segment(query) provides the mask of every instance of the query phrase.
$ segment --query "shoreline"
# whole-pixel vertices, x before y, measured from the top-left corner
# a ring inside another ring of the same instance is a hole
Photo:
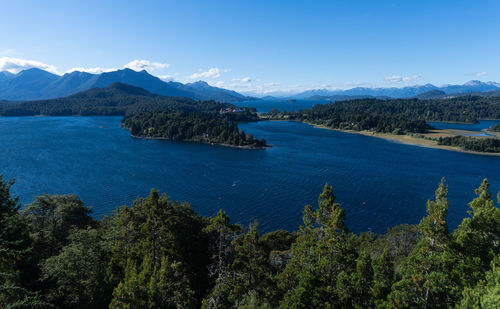
[[[272,145],[267,145],[262,147],[248,146],[240,146],[222,143],[216,143],[208,142],[197,140],[173,140],[168,138],[162,137],[150,137],[138,136],[131,134],[129,135],[132,137],[138,139],[160,140],[164,140],[178,142],[186,142],[203,144],[207,145],[218,146],[234,148],[242,149],[255,150],[264,150],[268,148],[272,148]]]
[[[436,141],[412,136],[408,135],[397,135],[386,133],[379,133],[368,131],[362,131],[346,130],[330,128],[323,125],[318,125],[310,123],[304,122],[316,128],[356,134],[383,139],[389,141],[403,144],[429,148],[439,149],[458,152],[469,154],[491,156],[499,156],[500,158],[500,153],[494,153],[482,152],[470,151],[462,149],[457,147],[442,145],[438,145]],[[445,130],[432,130],[430,134],[435,134],[441,132],[445,132]],[[455,131],[460,131],[458,130],[452,130]]]

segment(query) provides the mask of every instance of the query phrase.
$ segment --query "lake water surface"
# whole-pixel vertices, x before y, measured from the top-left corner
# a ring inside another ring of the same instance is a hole
[[[355,232],[367,231],[384,232],[388,227],[403,223],[417,223],[425,213],[425,201],[433,197],[434,191],[441,177],[446,177],[449,187],[450,210],[449,215],[450,227],[454,228],[466,214],[467,204],[474,196],[474,190],[485,177],[489,178],[495,197],[500,188],[500,157],[475,155],[400,144],[365,136],[321,129],[295,122],[262,122],[239,125],[259,138],[263,137],[274,147],[266,150],[246,150],[200,144],[131,138],[128,131],[120,128],[120,117],[15,117],[0,119],[0,172],[7,178],[17,178],[12,192],[21,196],[21,203],[30,203],[36,195],[45,193],[56,194],[74,193],[81,196],[85,203],[92,206],[96,215],[105,214],[119,205],[130,204],[135,197],[147,195],[152,187],[168,194],[174,199],[193,203],[195,210],[204,215],[213,215],[222,207],[234,221],[246,224],[255,219],[259,220],[264,231],[280,228],[294,230],[301,224],[302,208],[308,203],[314,206],[325,182],[333,185],[337,199],[346,210],[348,227]]]

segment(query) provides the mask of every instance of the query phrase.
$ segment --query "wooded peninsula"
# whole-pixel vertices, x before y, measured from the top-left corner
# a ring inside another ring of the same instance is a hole
[[[433,133],[444,133],[444,130],[436,130],[427,123],[432,121],[441,122],[476,123],[481,119],[500,119],[500,97],[461,96],[456,98],[442,99],[397,99],[383,100],[367,98],[316,105],[309,109],[298,111],[285,111],[273,110],[260,116],[264,120],[279,120],[298,121],[322,127],[352,132],[372,132],[374,136],[380,136],[384,134],[401,135],[407,135],[413,137],[417,144],[430,145],[441,145],[452,146],[461,150],[479,153],[500,153],[500,139],[494,136],[480,137],[472,136],[466,137],[447,132],[449,134],[429,134]],[[419,143],[419,139],[426,139],[433,142],[428,144]]]

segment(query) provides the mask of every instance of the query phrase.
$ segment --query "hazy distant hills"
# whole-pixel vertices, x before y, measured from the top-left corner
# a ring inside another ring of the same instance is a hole
[[[185,112],[209,110],[216,110],[233,106],[228,103],[220,103],[213,101],[199,101],[184,97],[165,96],[152,93],[142,88],[117,82],[103,88],[92,88],[66,97],[42,100],[16,101],[5,102],[0,107],[0,115],[5,116],[20,116],[39,115],[62,116],[79,115],[83,116],[98,115],[106,116],[115,115],[125,115],[126,112],[138,112],[152,110],[181,110]]]
[[[413,98],[422,99],[432,99],[443,98],[447,96],[446,92],[443,91],[438,89],[435,89],[413,96]]]
[[[154,76],[143,70],[139,72],[129,69],[125,69],[97,74],[75,71],[61,76],[36,68],[31,68],[15,74],[5,71],[0,71],[0,100],[11,100],[15,101],[38,100],[66,97],[79,92],[98,87],[103,88],[117,82],[131,85],[143,88],[149,92],[165,96],[185,97],[197,100],[215,100],[221,102],[237,102],[256,99],[231,90],[211,86],[203,81],[185,84],[172,81],[166,82]],[[340,101],[345,100],[367,98],[387,99],[396,98],[413,98],[426,99],[452,97],[467,94],[485,96],[500,96],[500,83],[473,80],[461,85],[445,85],[440,87],[430,84],[402,87],[378,88],[358,87],[346,90],[313,89],[289,96],[264,97],[264,99],[299,99]]]
[[[33,68],[14,74],[4,71],[0,72],[0,100],[38,100],[65,97],[86,90],[97,87],[102,88],[117,82],[128,84],[143,88],[152,93],[167,96],[180,96],[198,100],[214,100],[222,102],[238,102],[255,98],[245,96],[233,91],[210,86],[206,83],[201,81],[193,83],[184,84],[176,82],[165,82],[143,70],[139,72],[129,69],[120,70],[98,74],[94,74],[76,71],[59,76],[37,68]]]
[[[395,87],[385,88],[376,88],[358,87],[346,90],[332,90],[322,89],[310,90],[291,96],[291,98],[300,99],[325,100],[343,100],[355,98],[369,97],[382,98],[409,98],[413,97],[428,98],[435,98],[447,96],[453,96],[467,94],[482,95],[482,93],[500,91],[500,83],[492,82],[484,82],[473,80],[461,85],[446,85],[439,87],[429,84],[413,86],[408,86],[399,88]]]

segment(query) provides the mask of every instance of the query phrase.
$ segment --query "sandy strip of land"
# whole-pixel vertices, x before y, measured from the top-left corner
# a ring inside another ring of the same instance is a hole
[[[349,133],[361,134],[362,135],[380,138],[394,142],[423,147],[440,149],[465,153],[471,154],[493,156],[500,156],[500,153],[491,153],[468,151],[462,149],[458,147],[439,145],[438,146],[437,141],[415,136],[405,135],[398,135],[386,133],[378,133],[370,131],[359,131],[347,130],[333,129],[325,126],[310,124],[317,128],[339,131]],[[454,136],[468,134],[476,134],[479,132],[460,130],[448,130],[432,130],[428,133],[421,135],[430,138],[436,138],[448,136]]]
[[[484,131],[483,129],[484,132],[495,137],[500,138],[500,132],[496,132],[487,130]]]

